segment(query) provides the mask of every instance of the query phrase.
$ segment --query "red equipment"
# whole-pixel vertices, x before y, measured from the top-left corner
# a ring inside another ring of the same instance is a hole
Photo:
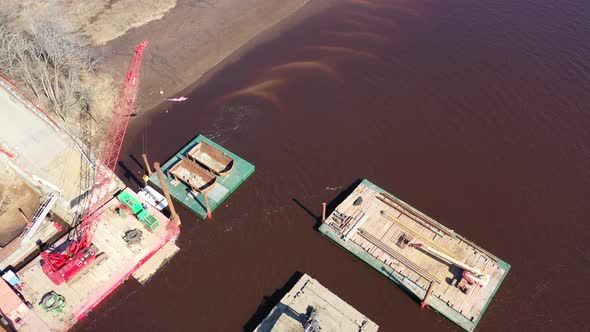
[[[136,94],[139,82],[139,72],[143,53],[148,43],[146,40],[137,45],[127,73],[114,104],[114,115],[111,120],[103,148],[100,157],[100,162],[97,167],[94,180],[94,185],[90,195],[84,215],[75,228],[68,236],[67,248],[61,252],[54,250],[41,252],[42,269],[51,280],[57,285],[70,280],[75,276],[86,266],[96,260],[99,255],[92,243],[93,237],[100,220],[104,198],[108,194],[110,185],[114,176],[114,170],[117,164],[130,116],[133,112]]]

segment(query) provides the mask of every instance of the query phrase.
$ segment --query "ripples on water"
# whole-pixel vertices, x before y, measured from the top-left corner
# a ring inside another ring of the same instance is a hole
[[[588,296],[584,289],[584,277],[590,275],[590,229],[588,225],[590,186],[590,1],[514,0],[398,1],[357,0],[343,2],[252,51],[191,95],[190,101],[153,122],[149,130],[152,157],[164,160],[194,136],[201,132],[256,164],[256,173],[225,202],[228,206],[216,211],[212,224],[195,223],[188,213],[180,241],[183,251],[147,287],[118,308],[120,317],[131,317],[143,329],[181,329],[196,325],[202,330],[239,331],[264,298],[283,285],[296,270],[310,274],[380,325],[382,331],[454,329],[449,322],[432,312],[419,310],[417,305],[384,278],[313,231],[321,201],[330,201],[360,177],[366,177],[511,263],[513,268],[478,327],[482,331],[588,330],[587,310]],[[161,317],[174,317],[173,321],[146,318],[136,309],[157,310]],[[120,320],[105,320],[98,325],[118,324]],[[111,311],[101,316],[116,317]]]
[[[416,18],[422,17],[416,10],[408,6],[365,0],[352,0],[347,2],[350,6],[340,15],[345,17],[342,23],[334,27],[323,27],[314,32],[321,37],[316,42],[313,37],[308,40],[297,41],[291,46],[289,52],[295,56],[288,56],[289,61],[277,63],[273,61],[266,67],[260,68],[253,74],[256,78],[244,87],[228,93],[216,100],[214,108],[219,108],[222,113],[225,103],[238,101],[244,97],[251,97],[258,98],[271,105],[273,109],[280,111],[288,111],[290,101],[283,97],[285,90],[299,88],[302,79],[307,80],[311,77],[315,79],[331,79],[335,85],[346,81],[350,82],[351,77],[345,67],[350,64],[361,61],[366,62],[383,62],[382,56],[375,51],[371,50],[371,43],[388,46],[393,42],[395,35],[400,33],[399,24],[390,16],[394,13],[403,14],[410,14]],[[354,45],[361,40],[362,45]],[[326,40],[331,40],[326,45]]]
[[[231,103],[225,103],[220,106],[215,117],[209,125],[210,126],[201,133],[221,145],[225,143],[229,135],[233,132],[240,129],[241,124],[247,119],[251,119],[258,110],[246,104]]]

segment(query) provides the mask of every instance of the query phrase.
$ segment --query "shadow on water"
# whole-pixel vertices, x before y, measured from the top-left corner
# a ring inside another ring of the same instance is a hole
[[[334,211],[338,205],[342,203],[349,195],[351,195],[354,190],[362,181],[362,179],[357,179],[349,186],[338,194],[334,199],[327,203],[326,210],[326,216],[330,215],[330,213]],[[314,229],[318,230],[321,225],[321,220],[319,220],[319,222],[315,225]]]
[[[280,301],[294,286],[304,274],[298,271],[293,274],[282,288],[276,290],[272,295],[263,297],[263,301],[258,307],[254,315],[247,321],[243,327],[243,331],[249,332],[254,330],[264,319]],[[284,311],[289,315],[296,315],[292,318],[298,319],[300,318],[298,314],[293,312],[290,308]],[[276,312],[280,313],[283,311],[278,311]],[[277,316],[275,320],[279,320]]]
[[[326,216],[336,209],[336,207],[346,199],[362,181],[362,179],[356,179],[352,184],[342,191],[332,200],[326,205]],[[292,201],[310,215],[315,221],[314,229],[317,231],[322,224],[321,215],[316,215],[308,208],[296,198],[292,198]]]
[[[320,222],[321,224],[321,215],[317,215],[313,213],[310,209],[305,206],[298,200],[294,198],[292,198],[292,201],[297,205],[300,207],[312,217],[315,219],[316,223]]]
[[[386,274],[387,278],[395,282],[399,286],[402,291],[408,295],[415,302],[419,304],[423,303],[422,302],[422,299],[418,298],[418,297],[403,281],[403,280],[398,277],[393,273],[384,267],[381,268],[384,274]]]
[[[279,303],[274,307],[275,309],[269,315],[259,326],[259,330],[264,331],[268,331],[272,330],[283,314],[284,315],[289,316],[294,320],[299,322],[303,325],[305,321],[306,317],[306,313],[297,313],[294,309],[289,306],[283,303]]]
[[[120,161],[119,160],[118,164],[124,172],[123,175],[124,178],[129,181],[133,181],[138,187],[143,187],[144,183],[133,174],[133,173],[127,166],[124,162]]]
[[[136,163],[139,168],[140,169],[145,173],[147,173],[147,170],[145,164],[144,164],[137,159],[133,154],[130,154],[129,157]]]

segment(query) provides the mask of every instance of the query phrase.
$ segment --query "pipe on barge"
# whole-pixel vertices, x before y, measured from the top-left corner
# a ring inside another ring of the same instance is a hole
[[[472,331],[476,327],[511,268],[509,264],[484,250],[478,246],[367,180],[363,180],[335,209],[322,223],[318,230],[324,235],[383,274],[409,294],[417,299],[420,304],[439,312],[451,321],[467,331]],[[355,226],[348,221],[362,213],[367,217],[362,226],[344,240],[343,236]],[[486,278],[486,283],[476,284],[472,278],[464,277],[467,271],[480,271]],[[426,252],[415,249],[422,243],[427,243],[438,249]],[[445,260],[442,253],[453,260]]]

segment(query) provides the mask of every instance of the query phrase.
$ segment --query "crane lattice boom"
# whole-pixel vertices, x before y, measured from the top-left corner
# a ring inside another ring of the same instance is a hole
[[[50,279],[57,284],[70,280],[82,268],[93,261],[97,255],[91,246],[94,234],[99,223],[102,212],[101,208],[108,193],[111,185],[130,117],[134,109],[135,99],[139,81],[139,75],[142,57],[148,42],[146,40],[136,46],[128,71],[115,100],[114,109],[100,157],[100,162],[97,167],[92,190],[83,217],[76,228],[65,251],[61,252],[45,252],[41,253],[43,260],[43,269]]]

